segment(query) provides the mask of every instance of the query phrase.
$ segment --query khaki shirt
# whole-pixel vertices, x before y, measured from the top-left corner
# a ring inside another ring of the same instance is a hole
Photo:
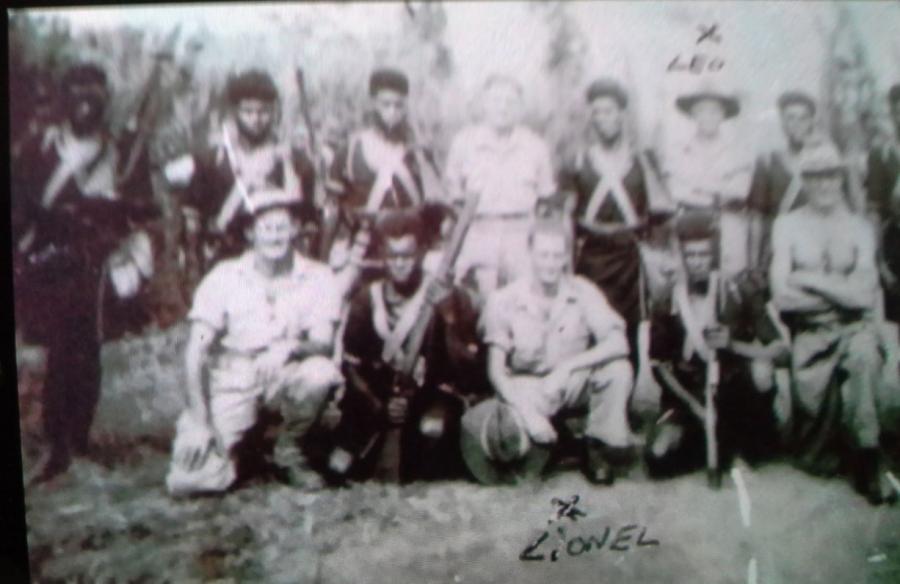
[[[555,186],[550,150],[545,141],[533,131],[523,126],[516,127],[507,139],[498,139],[492,130],[481,124],[463,129],[455,136],[451,145],[446,168],[446,177],[449,193],[456,199],[463,199],[468,193],[478,193],[480,197],[477,213],[487,215],[515,214],[532,213],[538,199],[554,194]]]
[[[336,323],[340,318],[341,294],[330,269],[324,265],[295,254],[293,268],[290,274],[273,279],[266,278],[253,267],[254,253],[249,251],[236,258],[221,261],[201,282],[196,291],[189,319],[206,323],[222,334],[221,344],[227,350],[242,353],[254,353],[277,341],[300,340],[304,333],[320,325]]]
[[[547,315],[541,314],[539,300],[531,288],[531,279],[523,278],[497,291],[489,298],[483,314],[483,331],[485,343],[499,348],[507,353],[509,366],[513,374],[525,374],[542,375],[549,372],[567,358],[584,351],[612,334],[620,340],[622,349],[627,352],[624,321],[610,306],[603,294],[594,284],[580,276],[567,276],[561,285],[558,296],[554,300]]]

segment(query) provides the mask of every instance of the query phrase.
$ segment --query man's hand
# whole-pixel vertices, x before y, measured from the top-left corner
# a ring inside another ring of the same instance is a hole
[[[176,463],[190,471],[194,471],[203,467],[211,451],[214,450],[224,457],[221,438],[209,422],[203,422],[195,425],[191,432],[177,448],[174,456]]]
[[[256,373],[256,383],[262,385],[270,385],[276,381],[281,371],[287,362],[294,348],[294,344],[280,343],[271,346],[258,356],[255,361]]]
[[[388,419],[391,424],[399,425],[405,422],[408,409],[408,399],[400,396],[393,396],[388,400],[387,409]]]
[[[538,412],[546,416],[554,415],[557,408],[553,402],[560,402],[565,393],[568,381],[572,373],[570,369],[564,366],[557,366],[547,375],[543,379],[540,395],[543,399],[541,401],[540,407],[536,408]]]
[[[718,326],[704,328],[703,335],[706,342],[712,350],[716,350],[727,349],[731,342],[730,333],[729,328],[718,324]]]
[[[557,433],[548,419],[536,412],[530,409],[517,408],[525,422],[526,430],[532,440],[538,444],[549,444],[557,441]]]

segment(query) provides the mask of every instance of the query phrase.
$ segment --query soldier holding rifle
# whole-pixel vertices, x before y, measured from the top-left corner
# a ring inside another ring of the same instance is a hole
[[[72,455],[87,454],[89,432],[100,393],[101,373],[100,350],[102,329],[98,311],[105,297],[129,298],[135,295],[141,282],[152,274],[153,262],[149,237],[140,228],[156,215],[146,149],[133,149],[138,137],[128,133],[116,139],[108,132],[105,118],[111,96],[105,72],[96,64],[77,64],[64,73],[61,83],[62,120],[23,144],[11,167],[14,242],[17,262],[16,279],[17,322],[26,339],[47,347],[47,374],[43,390],[43,418],[50,450],[32,477],[44,481],[68,469]],[[127,159],[131,170],[124,174]]]
[[[370,229],[361,229],[383,214],[382,210],[415,207],[420,206],[426,198],[423,180],[426,165],[433,165],[429,154],[416,144],[414,132],[407,118],[409,82],[405,74],[394,69],[384,68],[372,72],[369,81],[369,92],[371,103],[370,119],[366,126],[352,134],[346,146],[338,150],[331,165],[326,186],[331,199],[328,204],[336,206],[338,210],[334,222],[325,225],[323,255],[336,270],[361,262],[372,254]],[[352,268],[346,285],[353,287],[357,268]]]
[[[703,466],[707,447],[714,446],[716,458],[711,469],[716,474],[738,452],[752,464],[773,455],[777,447],[772,404],[774,398],[773,361],[787,351],[766,311],[766,285],[746,271],[723,283],[715,269],[718,239],[713,215],[692,214],[678,219],[675,228],[684,270],[673,289],[670,310],[655,314],[651,320],[650,351],[656,377],[663,389],[661,415],[651,431],[645,454],[649,471],[656,476],[665,476]],[[718,420],[706,429],[710,414]]]
[[[226,88],[227,116],[221,127],[219,144],[171,161],[165,168],[165,175],[171,187],[184,189],[183,209],[186,235],[197,246],[188,253],[201,264],[201,273],[205,274],[218,260],[241,254],[245,240],[240,225],[246,201],[254,191],[274,187],[284,189],[300,198],[299,217],[304,226],[316,221],[314,191],[316,178],[314,166],[306,152],[281,140],[277,134],[279,113],[279,93],[269,74],[258,70],[248,70],[230,78]]]
[[[343,417],[336,434],[336,447],[328,460],[331,471],[341,476],[361,477],[373,475],[382,480],[409,480],[444,476],[458,468],[458,442],[459,420],[469,395],[476,394],[483,383],[479,379],[479,355],[475,326],[477,317],[467,295],[448,284],[450,276],[445,268],[432,276],[423,271],[424,235],[418,210],[401,210],[387,214],[378,231],[381,254],[385,263],[386,276],[361,289],[352,299],[344,336],[344,371],[348,386],[342,404]],[[416,327],[423,327],[420,346],[415,348]],[[433,307],[433,317],[427,318],[429,307]]]

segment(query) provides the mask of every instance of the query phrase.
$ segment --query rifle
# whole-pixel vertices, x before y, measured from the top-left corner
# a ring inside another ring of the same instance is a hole
[[[391,390],[394,396],[410,397],[416,390],[416,384],[413,377],[418,358],[434,313],[435,307],[426,296],[415,321],[416,323],[410,331],[405,343],[405,351],[401,354]],[[443,280],[447,279],[457,258],[468,230],[475,216],[479,197],[476,193],[468,196],[454,227],[450,241],[432,278],[436,280]],[[393,481],[400,480],[400,459],[402,426],[391,424],[384,432],[381,460],[387,463],[381,466],[386,472],[386,478]],[[428,286],[429,279],[421,285]]]
[[[162,60],[167,59],[172,59],[181,28],[178,24],[166,39],[162,48],[157,52],[153,67],[145,85],[137,111],[137,133],[123,168],[116,179],[116,185],[120,186],[126,183],[132,176],[136,168],[137,162],[147,145],[148,140],[163,102],[158,90],[162,73]]]
[[[319,151],[315,128],[309,106],[309,98],[306,90],[304,70],[298,66],[295,71],[295,77],[298,89],[301,114],[307,130],[308,148],[312,158],[316,173],[316,177],[313,196],[315,205],[322,205],[321,227],[319,231],[318,254],[319,259],[327,262],[329,253],[337,233],[339,222],[339,210],[328,198],[324,185],[328,170],[324,164],[324,158]]]

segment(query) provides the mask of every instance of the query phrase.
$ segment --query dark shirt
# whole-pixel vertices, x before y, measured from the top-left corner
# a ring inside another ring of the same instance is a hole
[[[60,162],[60,158],[52,140],[45,133],[34,136],[22,145],[19,155],[11,164],[12,208],[14,242],[18,242],[32,226],[36,228],[36,239],[31,249],[39,252],[41,248],[52,244],[59,248],[68,247],[92,263],[102,262],[133,226],[157,217],[159,213],[154,201],[146,150],[137,160],[130,178],[115,188],[119,198],[113,200],[82,191],[74,177],[70,177],[55,199],[51,209],[44,209],[41,204],[42,193]],[[109,148],[117,149],[119,171],[124,165],[134,139],[134,134],[126,134],[120,140],[108,139],[101,154]],[[101,155],[97,164],[104,163]]]
[[[597,186],[602,178],[602,174],[590,163],[590,157],[585,154],[580,154],[560,172],[558,179],[559,190],[572,192],[576,194],[575,217],[582,218]],[[643,169],[633,156],[629,170],[621,180],[624,188],[640,221],[646,220],[648,209],[647,187],[645,182]],[[579,229],[579,236],[585,240],[584,249],[601,251],[611,245],[633,244],[633,238],[629,234],[623,237],[615,236],[608,237],[592,235]],[[614,223],[625,224],[625,219],[610,192],[592,220],[602,223]]]
[[[724,296],[720,301],[719,324],[729,327],[731,339],[746,342],[759,340],[765,344],[771,343],[779,337],[779,332],[767,314],[768,291],[765,280],[749,271],[743,271],[721,286]],[[650,358],[670,365],[686,389],[701,396],[705,379],[706,362],[695,352],[687,363],[683,358],[683,347],[687,333],[680,315],[671,311],[657,313],[651,320]],[[747,359],[723,349],[719,353],[720,371],[723,381],[736,374],[741,376],[747,364]]]
[[[246,210],[241,206],[229,223],[223,234],[219,232],[214,223],[233,188],[235,177],[224,146],[216,146],[200,151],[194,155],[195,170],[184,192],[183,204],[196,210],[200,214],[202,236],[205,242],[210,243],[218,247],[216,258],[230,257],[238,254],[244,249],[245,240],[242,228],[242,214],[245,218]],[[314,165],[304,150],[292,147],[292,160],[295,172],[300,182],[302,202],[298,210],[302,222],[315,221],[315,208],[314,193],[316,176]],[[284,173],[283,162],[279,159],[266,179],[271,186],[284,187]]]
[[[892,203],[894,189],[900,176],[900,156],[896,148],[879,148],[870,152],[868,159],[868,168],[866,182],[869,206],[878,213],[880,218],[884,220],[893,215],[900,209],[897,202]]]
[[[389,147],[391,143],[372,125],[353,134],[347,144],[338,149],[330,167],[327,185],[328,190],[340,200],[343,207],[348,210],[358,211],[365,208],[379,172],[376,150]],[[401,141],[400,145],[406,149],[403,159],[403,163],[415,187],[414,192],[410,192],[398,177],[394,176],[381,204],[380,209],[408,207],[420,203],[424,196],[422,174],[419,164],[419,158],[407,143]],[[431,160],[431,155],[427,151],[423,154],[427,160]]]

